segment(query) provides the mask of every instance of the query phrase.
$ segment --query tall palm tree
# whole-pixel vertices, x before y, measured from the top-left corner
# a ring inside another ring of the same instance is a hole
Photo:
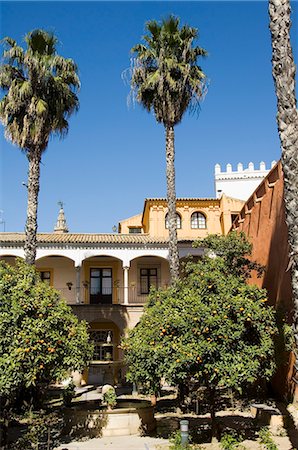
[[[172,282],[179,277],[179,259],[177,241],[176,206],[175,173],[175,165],[174,126],[181,121],[185,112],[189,107],[193,112],[198,106],[206,90],[205,75],[197,64],[198,57],[207,55],[205,50],[198,46],[194,46],[194,41],[198,36],[198,30],[186,25],[179,27],[180,22],[178,18],[172,16],[159,23],[154,20],[150,21],[146,24],[146,31],[149,33],[144,36],[145,43],[138,44],[130,50],[136,55],[133,64],[131,82],[132,91],[138,102],[142,104],[148,112],[153,111],[157,122],[164,124],[166,139],[166,168],[167,190],[169,233],[169,250],[170,274]]]
[[[3,63],[0,68],[0,88],[5,92],[0,102],[0,119],[4,126],[7,139],[18,146],[26,155],[29,163],[28,176],[28,195],[26,229],[25,257],[27,264],[35,264],[36,251],[37,214],[41,157],[47,146],[51,135],[55,134],[64,137],[68,130],[68,124],[67,120],[72,113],[78,109],[79,104],[76,92],[80,85],[77,73],[77,67],[73,60],[64,58],[56,53],[57,38],[52,34],[38,29],[26,34],[25,41],[28,46],[25,50],[9,37],[4,38]]]
[[[290,20],[291,9],[289,0],[269,0],[270,29],[271,33],[272,49],[272,69],[277,99],[277,121],[282,153],[282,164],[284,175],[284,194],[286,214],[286,219],[288,228],[290,253],[292,264],[292,284],[294,307],[293,327],[296,344],[296,363],[298,359],[297,348],[298,350],[298,118],[297,105],[295,93],[295,67],[290,39],[291,18]]]

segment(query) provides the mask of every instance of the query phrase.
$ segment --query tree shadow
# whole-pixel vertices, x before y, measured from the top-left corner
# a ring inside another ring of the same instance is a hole
[[[298,431],[296,428],[295,422],[294,422],[293,418],[287,409],[285,404],[282,403],[278,405],[278,406],[284,418],[284,428],[285,428],[290,441],[294,449],[298,449]]]
[[[187,415],[180,416],[169,414],[165,414],[158,417],[156,417],[157,425],[156,436],[167,439],[180,427],[180,419],[187,419],[189,422],[189,430],[193,443],[200,444],[211,442],[212,437],[211,434],[211,420],[209,416],[199,416]],[[227,412],[225,416],[221,415],[216,417],[219,433],[221,435],[228,433],[233,433],[240,436],[242,440],[256,440],[258,436],[258,430],[260,428],[252,417],[248,417],[237,414],[234,415]]]

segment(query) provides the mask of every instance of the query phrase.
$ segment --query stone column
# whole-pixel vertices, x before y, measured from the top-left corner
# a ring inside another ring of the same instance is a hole
[[[129,271],[129,267],[128,266],[124,266],[123,268],[124,274],[124,284],[123,282],[124,290],[124,304],[127,305],[128,305],[129,301],[129,279],[128,275]]]
[[[79,304],[81,302],[80,287],[81,269],[81,266],[77,266],[75,267],[76,273],[76,303]]]

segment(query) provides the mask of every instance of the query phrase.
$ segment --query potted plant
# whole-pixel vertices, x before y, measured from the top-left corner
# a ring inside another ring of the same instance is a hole
[[[112,410],[116,405],[117,401],[117,398],[115,390],[112,386],[105,392],[104,391],[103,398],[105,404],[106,402],[107,408],[108,410]]]

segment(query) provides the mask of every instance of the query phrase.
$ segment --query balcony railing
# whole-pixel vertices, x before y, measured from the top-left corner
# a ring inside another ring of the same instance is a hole
[[[127,290],[128,304],[131,305],[144,305],[148,298],[148,294],[141,294],[136,287],[131,287],[126,288],[122,287],[113,287],[111,291],[111,289],[107,289],[101,294],[99,294],[93,290],[90,290],[89,286],[81,288],[77,288],[72,285],[70,290],[68,287],[58,287],[54,286],[55,289],[61,292],[62,297],[69,303],[74,304],[74,303],[81,304],[125,304],[124,300],[126,296],[126,292]]]

